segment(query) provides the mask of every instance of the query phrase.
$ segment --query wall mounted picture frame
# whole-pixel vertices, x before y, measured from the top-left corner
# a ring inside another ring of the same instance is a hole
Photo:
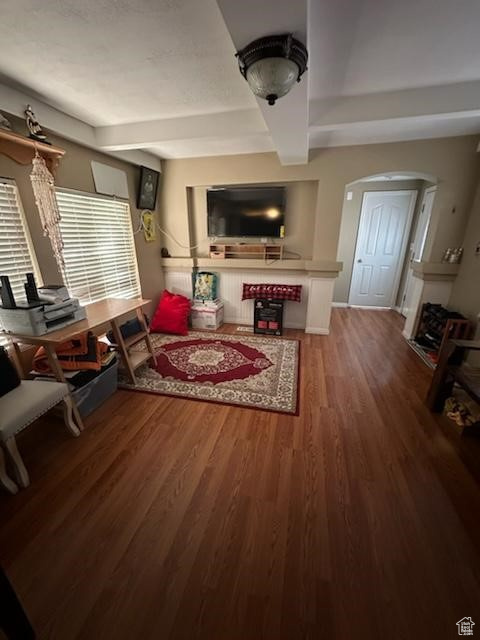
[[[137,201],[137,208],[143,210],[155,210],[157,195],[160,173],[147,167],[141,166],[140,180]]]

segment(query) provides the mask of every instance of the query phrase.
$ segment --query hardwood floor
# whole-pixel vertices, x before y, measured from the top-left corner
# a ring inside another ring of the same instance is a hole
[[[291,330],[287,335],[302,339],[300,417],[121,391],[86,421],[86,430],[79,439],[70,438],[60,423],[50,419],[27,431],[19,442],[33,485],[15,497],[0,495],[0,560],[22,600],[41,640],[283,639],[444,639],[458,637],[456,621],[471,615],[480,635],[480,442],[459,437],[449,420],[431,414],[422,403],[432,374],[401,338],[401,318],[394,312],[335,309],[330,336],[309,336]]]

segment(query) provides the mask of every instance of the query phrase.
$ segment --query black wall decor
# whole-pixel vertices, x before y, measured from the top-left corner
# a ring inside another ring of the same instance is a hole
[[[137,202],[138,209],[145,210],[154,210],[156,205],[156,201],[160,174],[158,172],[147,167],[142,166],[141,171],[139,188]]]

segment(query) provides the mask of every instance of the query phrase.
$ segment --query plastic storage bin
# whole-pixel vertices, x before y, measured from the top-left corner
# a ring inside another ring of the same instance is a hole
[[[107,369],[85,385],[72,392],[72,395],[77,405],[79,412],[82,417],[86,417],[105,402],[117,389],[118,383],[118,360]]]

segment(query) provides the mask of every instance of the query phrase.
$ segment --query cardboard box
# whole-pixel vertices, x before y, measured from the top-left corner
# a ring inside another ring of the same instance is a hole
[[[203,303],[199,301],[194,301],[191,310],[191,323],[193,329],[205,329],[214,330],[219,328],[223,324],[224,312],[224,303],[218,300]]]

